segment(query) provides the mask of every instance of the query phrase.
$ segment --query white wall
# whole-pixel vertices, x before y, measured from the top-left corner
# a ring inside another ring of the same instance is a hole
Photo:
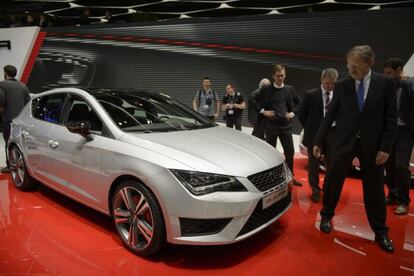
[[[404,73],[409,76],[412,77],[414,77],[414,52],[411,57],[407,62],[404,67]]]
[[[15,28],[0,28],[0,40],[11,40],[11,49],[9,50],[4,47],[0,48],[0,71],[1,73],[0,80],[3,80],[3,67],[8,64],[12,65],[16,67],[18,71],[17,79],[20,79],[25,67],[40,28],[38,27],[19,27]]]

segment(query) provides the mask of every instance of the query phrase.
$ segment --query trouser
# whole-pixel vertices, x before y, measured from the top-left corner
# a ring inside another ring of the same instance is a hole
[[[316,159],[313,155],[313,148],[308,146],[308,180],[310,185],[313,192],[320,192],[321,190],[319,183],[320,160]],[[326,179],[326,175],[329,167],[330,159],[332,155],[332,151],[334,140],[335,127],[332,127],[329,131],[324,143],[323,148],[323,152],[325,159],[325,170],[326,168],[325,178],[323,186],[323,190],[325,190]]]
[[[7,152],[7,145],[10,135],[11,125],[11,121],[3,121],[3,136],[5,143],[5,148],[6,164],[8,168],[9,166],[9,164]]]
[[[361,166],[362,181],[363,191],[363,195],[365,210],[370,226],[376,235],[386,235],[388,232],[388,228],[386,225],[386,213],[385,196],[383,184],[384,178],[384,168],[381,166],[376,166],[374,158],[367,159],[363,153],[361,147],[360,140],[357,139],[352,153],[340,156],[332,156],[331,164],[328,170],[324,197],[323,198],[323,207],[320,213],[322,217],[330,219],[334,216],[336,207],[339,200],[345,178],[352,165],[352,159],[356,156],[359,158]]]
[[[414,136],[406,126],[399,126],[398,129],[397,137],[392,154],[387,162],[385,167],[386,171],[386,183],[388,187],[389,191],[389,197],[393,197],[399,201],[399,203],[403,204],[408,206],[410,202],[409,192],[411,183],[411,172],[409,167],[410,159],[414,143]]]
[[[276,147],[277,143],[278,136],[281,143],[283,149],[286,162],[293,175],[294,173],[293,166],[294,148],[293,139],[291,131],[278,131],[266,129],[265,131],[266,137],[266,142],[275,147]]]
[[[212,116],[205,116],[213,122],[215,122],[215,116],[214,115]]]
[[[256,123],[254,126],[252,133],[252,135],[258,138],[263,140],[265,139],[264,130],[264,125],[263,118],[262,120],[259,116]]]
[[[234,128],[237,130],[241,130],[241,116],[233,115],[234,116],[228,115],[226,117],[226,126],[230,128],[236,127]]]

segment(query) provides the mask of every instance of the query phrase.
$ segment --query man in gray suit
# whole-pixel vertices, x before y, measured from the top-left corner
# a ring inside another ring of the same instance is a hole
[[[29,91],[25,84],[17,80],[16,81],[17,70],[14,66],[10,65],[6,65],[4,68],[4,79],[6,80],[0,82],[0,104],[3,109],[3,136],[5,141],[6,147],[6,158],[7,166],[1,170],[2,173],[9,172],[9,164],[7,158],[7,143],[10,136],[11,121],[17,116],[29,100],[30,98]]]

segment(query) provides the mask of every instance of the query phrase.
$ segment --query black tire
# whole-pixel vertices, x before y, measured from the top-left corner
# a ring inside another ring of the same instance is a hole
[[[163,218],[161,209],[154,195],[143,185],[137,181],[128,180],[121,183],[112,195],[111,206],[113,220],[119,236],[126,247],[135,254],[143,256],[148,256],[154,254],[162,249],[166,243],[166,237],[165,224]],[[135,236],[130,234],[135,232]]]
[[[9,149],[8,156],[10,171],[14,184],[18,189],[25,191],[33,189],[36,183],[33,178],[29,175],[24,159],[24,157],[20,150],[17,146],[13,146]]]

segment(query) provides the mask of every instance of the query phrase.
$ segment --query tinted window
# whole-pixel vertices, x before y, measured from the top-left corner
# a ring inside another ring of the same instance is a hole
[[[67,93],[48,95],[34,99],[32,102],[32,115],[36,118],[45,121],[53,123],[57,123],[61,122],[61,118],[64,105]]]

